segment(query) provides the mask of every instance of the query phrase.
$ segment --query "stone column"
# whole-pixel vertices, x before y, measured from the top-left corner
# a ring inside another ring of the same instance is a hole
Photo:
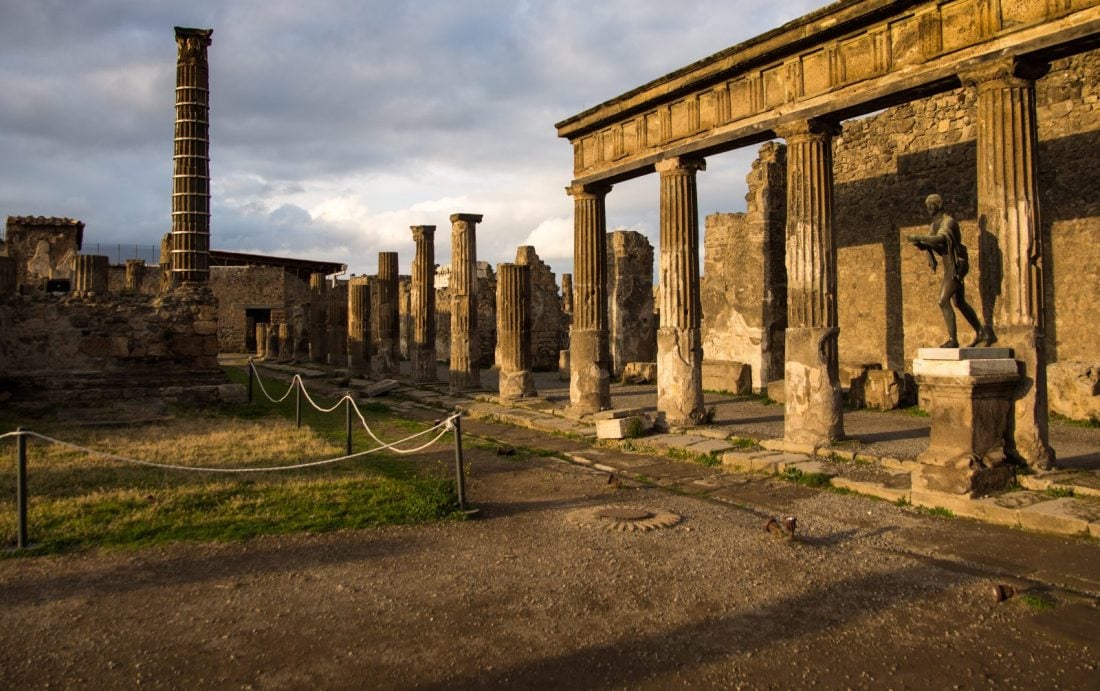
[[[449,378],[450,390],[455,391],[480,387],[480,374],[478,364],[480,353],[477,319],[477,283],[476,224],[482,220],[483,215],[458,213],[450,216],[452,227],[452,269],[450,281],[451,299],[451,353]]]
[[[369,278],[365,276],[351,278],[348,282],[348,312],[347,365],[353,376],[360,376],[370,370],[370,299]]]
[[[288,322],[283,322],[278,325],[278,341],[279,345],[278,356],[278,360],[283,361],[288,361],[292,359],[293,355],[293,342],[294,336],[292,327]]]
[[[609,371],[610,366],[606,285],[606,222],[605,199],[612,186],[598,184],[594,185],[574,185],[565,189],[574,199],[574,256],[573,323],[570,332],[570,405],[578,412],[586,414],[611,408]]]
[[[834,124],[817,120],[800,120],[778,127],[776,132],[787,141],[787,206],[786,251],[788,316],[785,344],[785,438],[792,442],[815,445],[824,444],[843,436],[842,406],[837,345],[838,341],[836,252],[833,223],[832,138],[839,131]]]
[[[411,297],[411,306],[413,318],[412,340],[410,344],[410,356],[413,379],[418,382],[432,382],[437,380],[435,344],[435,327],[436,313],[434,280],[435,272],[434,247],[434,235],[436,227],[432,225],[411,226],[416,248],[412,272]]]
[[[498,347],[500,356],[499,395],[502,400],[512,400],[536,395],[531,369],[530,266],[504,263],[498,265],[497,280],[497,325]]]
[[[310,277],[311,300],[310,304],[309,351],[310,361],[324,364],[327,360],[327,313],[328,285],[326,276],[322,273],[312,273]]]
[[[400,355],[399,331],[398,278],[398,252],[380,252],[378,256],[378,267],[379,313],[377,318],[379,339],[378,351],[375,360],[376,371],[380,374],[395,374],[399,373]]]
[[[16,262],[14,257],[0,256],[0,297],[10,295],[17,292],[17,279]]]
[[[563,273],[561,286],[562,294],[562,310],[571,317],[573,310],[573,276],[569,273]]]
[[[175,30],[178,47],[172,215],[172,242],[171,257],[172,285],[188,282],[204,282],[208,281],[210,217],[209,140],[209,89],[207,48],[211,43],[212,30],[181,28]]]
[[[267,355],[269,325],[266,323],[258,323],[254,325],[255,343],[255,360],[265,360]]]
[[[159,293],[167,293],[172,287],[171,255],[172,243],[172,233],[168,232],[162,238],[160,246],[160,251],[158,259],[158,264],[160,271],[160,280]]]
[[[343,367],[347,366],[347,346],[348,318],[347,313],[348,307],[347,282],[334,281],[328,290],[327,311],[328,320],[327,331],[327,347],[326,351],[328,363],[334,366]]]
[[[266,343],[264,355],[264,359],[269,360],[277,360],[279,351],[279,330],[277,324],[268,324],[266,327]]]
[[[664,413],[669,424],[692,425],[700,423],[705,415],[702,389],[702,356],[700,322],[698,212],[697,203],[696,172],[706,168],[703,159],[675,157],[657,163],[656,168],[660,176],[660,320],[657,339],[657,409]]]
[[[125,290],[135,293],[140,292],[144,278],[146,266],[144,260],[136,259],[127,259],[125,265]]]
[[[101,255],[76,255],[75,260],[72,292],[87,294],[106,293],[108,288],[109,266],[109,258]]]
[[[983,315],[997,336],[999,345],[1010,347],[1022,365],[1007,442],[1008,453],[1041,470],[1052,467],[1056,458],[1048,442],[1048,420],[1042,266],[1044,250],[1040,224],[1037,176],[1037,140],[1034,80],[1045,74],[1050,65],[1028,63],[1011,58],[976,67],[961,75],[964,82],[977,88],[977,190],[982,295],[993,302],[992,313]]]

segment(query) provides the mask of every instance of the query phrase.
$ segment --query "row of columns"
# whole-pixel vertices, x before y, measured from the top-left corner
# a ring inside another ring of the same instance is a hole
[[[1034,467],[1050,467],[1054,456],[1048,444],[1043,318],[1042,246],[1038,215],[1034,81],[1046,71],[1013,58],[968,70],[961,78],[977,90],[978,208],[981,229],[997,238],[1004,266],[983,271],[983,288],[998,296],[994,319],[1001,344],[1012,347],[1025,369],[1016,398],[1011,450]],[[788,292],[785,380],[785,437],[791,441],[818,444],[841,438],[844,433],[838,365],[837,270],[833,210],[832,139],[840,129],[822,118],[788,122],[775,130],[787,143],[787,196],[786,257]],[[700,318],[696,173],[706,167],[701,159],[675,156],[655,164],[660,177],[660,325],[658,333],[658,408],[672,424],[696,424],[702,417]],[[600,182],[567,187],[574,201],[573,324],[570,343],[570,403],[581,413],[610,408],[608,337],[605,285],[606,213],[604,200],[611,187]]]

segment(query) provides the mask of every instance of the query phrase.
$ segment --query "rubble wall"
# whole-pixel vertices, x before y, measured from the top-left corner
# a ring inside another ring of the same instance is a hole
[[[218,300],[218,339],[221,352],[234,353],[247,352],[248,332],[255,327],[246,316],[246,309],[252,308],[282,310],[291,315],[295,304],[309,304],[310,294],[308,285],[294,276],[277,267],[257,266],[240,267],[211,267],[209,284]]]

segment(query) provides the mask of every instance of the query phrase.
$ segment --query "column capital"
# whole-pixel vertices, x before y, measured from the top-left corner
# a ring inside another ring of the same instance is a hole
[[[658,161],[655,165],[656,171],[662,175],[668,174],[687,173],[693,173],[697,171],[702,171],[706,169],[706,164],[705,159],[685,156],[675,156]]]
[[[829,139],[840,134],[841,130],[840,124],[832,120],[821,118],[810,118],[785,122],[773,128],[777,136],[789,142],[793,140],[816,139]]]
[[[450,222],[453,224],[458,222],[479,223],[483,220],[483,214],[459,213],[455,213],[450,216]]]
[[[612,189],[612,185],[601,182],[583,184],[579,183],[570,185],[565,187],[566,194],[576,199],[585,198],[601,198],[607,195]]]
[[[436,230],[436,225],[416,225],[410,227],[414,240],[418,241],[423,240],[428,240],[432,238]]]
[[[206,54],[206,48],[211,45],[213,29],[203,29],[175,27],[175,35],[178,46],[178,59],[181,61],[196,60],[205,62]]]
[[[1034,81],[1044,76],[1050,69],[1049,63],[1024,59],[1016,56],[984,61],[967,67],[959,71],[959,77],[963,85],[980,88],[1023,87],[1030,86]]]

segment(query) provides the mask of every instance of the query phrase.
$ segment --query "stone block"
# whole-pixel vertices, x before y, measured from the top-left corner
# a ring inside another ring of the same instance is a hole
[[[224,403],[244,403],[247,399],[247,392],[244,386],[240,384],[226,384],[217,386],[217,396],[220,401]]]
[[[752,382],[751,367],[741,362],[727,361],[704,360],[702,364],[702,385],[705,390],[727,392],[738,395],[752,393]]]
[[[1050,411],[1075,420],[1100,420],[1100,363],[1092,363],[1077,361],[1051,363],[1046,367],[1047,377],[1048,404]]]
[[[653,428],[654,423],[653,419],[646,415],[632,415],[632,416],[609,419],[596,420],[596,435],[598,439],[625,439],[639,437]]]
[[[840,385],[848,406],[854,408],[861,408],[866,407],[866,388],[869,372],[882,369],[879,363],[845,363],[841,362],[838,367]]]
[[[361,394],[363,397],[370,398],[383,395],[395,389],[399,388],[400,384],[396,381],[392,379],[382,379],[363,390]]]
[[[896,371],[888,369],[875,369],[867,372],[864,388],[864,403],[866,407],[884,410],[891,410],[900,407],[903,400],[903,380]]]
[[[569,349],[559,350],[559,366],[558,364],[559,378],[563,381],[568,381],[570,374],[570,353]]]
[[[597,421],[604,420],[610,420],[637,416],[646,413],[642,408],[621,408],[599,411],[591,415],[592,419]]]
[[[657,367],[656,362],[630,362],[625,365],[622,376],[622,381],[633,384],[654,384],[657,380]]]
[[[778,403],[785,403],[785,383],[783,379],[768,382],[766,389],[766,394],[769,399]]]
[[[1014,356],[1012,349],[1008,348],[919,348],[917,352],[917,359],[930,360],[964,361],[969,360],[1004,359],[1010,359]]]
[[[1069,497],[1052,499],[1034,504],[1018,511],[1021,527],[1044,532],[1075,535],[1089,535],[1090,525],[1100,522],[1100,502]]]
[[[958,376],[962,377],[984,375],[1014,375],[1018,373],[1018,365],[1016,360],[1010,358],[990,359],[935,360],[918,358],[913,360],[913,373],[918,376],[936,376],[945,377]]]

